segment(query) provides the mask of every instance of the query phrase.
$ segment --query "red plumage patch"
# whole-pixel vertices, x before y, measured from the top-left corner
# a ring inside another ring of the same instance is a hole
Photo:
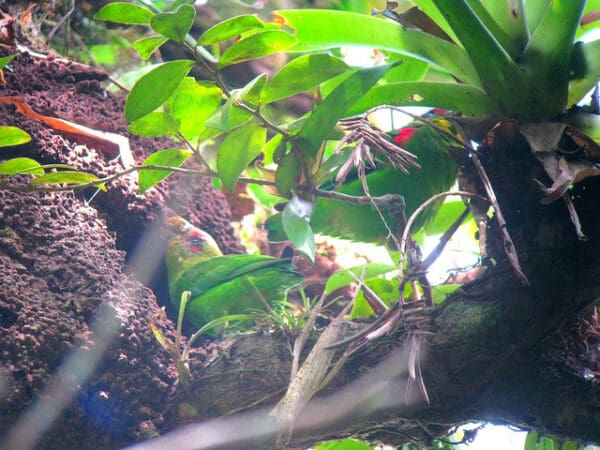
[[[393,139],[395,143],[401,147],[404,147],[412,137],[414,134],[418,129],[418,127],[406,127],[399,130],[398,129],[398,133]]]

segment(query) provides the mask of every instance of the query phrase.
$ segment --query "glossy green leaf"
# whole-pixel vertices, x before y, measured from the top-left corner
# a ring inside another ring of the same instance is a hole
[[[143,60],[147,60],[158,48],[168,41],[168,38],[161,36],[150,36],[152,37],[143,38],[133,42],[132,46],[138,53]]]
[[[178,130],[177,124],[173,118],[167,113],[159,111],[155,111],[140,118],[134,121],[129,124],[129,131],[134,134],[145,137],[157,137],[171,135],[175,135]]]
[[[192,155],[192,152],[188,150],[176,149],[165,149],[152,154],[141,164],[145,166],[152,165],[158,166],[179,167]],[[142,168],[139,172],[139,185],[140,193],[143,193],[171,174],[172,170],[143,170]]]
[[[0,70],[4,69],[15,57],[19,56],[19,54],[17,52],[16,54],[5,56],[0,58]]]
[[[172,94],[194,65],[194,61],[188,60],[176,60],[159,65],[151,71],[140,78],[136,83],[128,96],[125,107],[125,115],[127,122],[131,122],[148,114],[164,103]]]
[[[73,171],[60,171],[58,172],[50,172],[39,176],[31,181],[31,185],[56,184],[86,184],[94,181],[98,179],[98,177],[92,174],[83,172]],[[101,189],[105,191],[106,189],[103,184],[96,185]]]
[[[117,23],[130,24],[149,24],[154,14],[149,10],[143,7],[131,3],[117,2],[113,2],[104,6],[95,14],[94,19],[97,20],[104,20]]]
[[[550,119],[563,112],[567,105],[568,99],[568,84],[574,38],[584,6],[585,0],[554,0],[548,7],[541,21],[532,36],[520,59],[520,65],[523,66],[529,78],[531,94],[535,100],[531,107],[530,118],[537,120]]]
[[[182,43],[187,34],[193,25],[196,13],[194,6],[188,4],[184,4],[179,6],[175,12],[168,12],[156,14],[151,20],[150,24],[153,29],[161,35],[180,43]]]
[[[351,69],[342,59],[326,54],[314,54],[312,55],[303,55],[293,60],[286,65],[269,80],[262,93],[262,102],[267,103],[275,101],[306,91],[315,87],[323,82]]]
[[[374,86],[345,113],[349,116],[362,113],[376,106],[384,104],[396,106],[422,106],[437,107],[461,112],[466,115],[484,115],[497,113],[497,106],[483,90],[469,85],[461,84],[437,82],[398,82]]]
[[[405,55],[401,55],[388,52],[388,55],[386,59],[388,63],[399,61],[401,63],[394,67],[387,72],[384,77],[386,84],[391,83],[414,81],[422,80],[427,73],[430,66],[424,61]]]
[[[314,262],[315,254],[315,246],[314,235],[307,219],[312,212],[312,204],[294,196],[287,204],[282,214],[282,223],[283,229],[293,246],[299,251],[309,258],[311,262]]]
[[[406,29],[398,23],[376,17],[340,11],[328,10],[297,9],[297,10],[276,11],[276,16],[287,26],[292,28],[298,43],[288,51],[299,52],[309,52],[326,50],[340,47],[357,46],[375,48],[408,55],[425,61],[442,70],[449,72],[461,81],[478,86],[479,78],[466,52],[455,44],[421,31]],[[370,30],[366,34],[363,30]]]
[[[38,162],[30,158],[20,157],[22,158],[14,158],[0,163],[0,175],[13,175],[25,173],[35,175],[42,175],[45,173],[43,169]]]
[[[288,33],[281,31],[272,30],[251,35],[241,39],[228,48],[220,57],[217,66],[221,67],[246,61],[270,55],[279,52],[284,51],[295,45],[297,41],[295,37]]]
[[[253,159],[258,156],[266,139],[266,129],[258,124],[254,124],[238,128],[233,131],[225,137],[218,150],[217,155],[217,171],[225,186],[231,192],[233,192],[238,179],[242,172]]]
[[[488,0],[481,0],[490,17],[497,23],[499,28],[505,31],[508,38],[512,40],[519,53],[525,46],[529,39],[529,32],[527,26],[527,19],[523,0],[510,0],[506,1]],[[512,55],[514,59],[520,55]],[[544,3],[539,0],[538,3]]]
[[[530,34],[534,33],[545,14],[552,0],[539,0],[535,1],[525,1],[525,10],[528,29]]]
[[[360,70],[355,72],[336,87],[314,110],[303,126],[297,136],[300,150],[310,158],[314,158],[320,145],[337,123],[354,104],[390,69],[393,65],[381,65]]]
[[[300,180],[302,170],[302,166],[298,156],[295,152],[289,152],[279,161],[276,173],[275,183],[279,193],[283,196],[288,196],[292,190],[296,187]]]
[[[281,134],[276,134],[270,139],[266,142],[262,149],[263,159],[262,164],[266,166],[274,162],[274,153],[277,147],[281,144],[283,137]]]
[[[469,5],[469,0],[457,0],[450,2],[443,0],[432,0],[436,5],[456,34],[469,56],[481,80],[481,85],[497,106],[497,111],[502,114],[530,118],[530,89],[521,70],[508,53],[485,26]]]
[[[398,269],[392,265],[380,263],[369,263],[338,271],[331,276],[330,276],[326,283],[325,290],[326,293],[330,293],[338,289],[353,283],[356,282],[350,273],[352,273],[359,278],[363,275],[363,280],[367,280],[382,276]]]
[[[221,103],[222,95],[221,89],[211,83],[203,82],[197,82],[194,78],[186,77],[168,100],[167,107],[170,114],[175,120],[180,131],[187,139],[191,139],[206,130],[206,122],[209,117],[216,112]]]
[[[391,279],[379,278],[374,278],[363,283],[368,286],[386,306],[397,300],[399,296],[398,278]],[[375,313],[371,307],[365,296],[364,291],[361,290],[355,300],[350,316],[352,319],[369,317]]]
[[[234,106],[234,102],[236,101],[235,96],[231,96],[226,102],[226,103],[217,109],[206,121],[206,126],[225,133],[251,120],[254,116],[249,112]]]
[[[17,127],[11,126],[0,126],[0,147],[20,145],[31,141],[31,137],[28,133],[21,129]]]
[[[264,28],[265,24],[255,15],[242,15],[220,22],[209,29],[198,39],[198,45],[209,45],[218,43],[238,36],[244,33],[254,30],[258,31]]]
[[[492,16],[486,7],[482,4],[481,0],[467,0],[467,4],[481,23],[488,33],[492,35],[494,39],[506,52],[515,61],[520,55],[527,41],[519,41],[514,37],[509,35],[498,23],[495,17]],[[508,6],[509,0],[501,2],[494,1],[495,4],[502,3]]]
[[[262,103],[261,96],[267,80],[267,74],[264,73],[259,75],[249,82],[239,91],[238,95],[241,100],[247,103],[250,103],[254,105],[258,105]]]

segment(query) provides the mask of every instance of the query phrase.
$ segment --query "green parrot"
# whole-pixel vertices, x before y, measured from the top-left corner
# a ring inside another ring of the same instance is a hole
[[[272,305],[285,299],[287,290],[302,283],[302,275],[295,270],[290,258],[285,259],[274,258],[269,256],[245,254],[223,255],[214,239],[206,232],[194,226],[184,219],[178,216],[169,218],[166,222],[178,233],[169,243],[166,254],[170,299],[178,309],[183,291],[191,291],[191,297],[186,307],[185,318],[199,328],[217,318],[232,314],[246,314],[251,310],[264,310],[267,302]]]
[[[374,197],[391,193],[402,195],[405,201],[405,212],[407,219],[420,204],[436,194],[450,189],[456,180],[459,166],[450,154],[449,149],[460,146],[448,136],[421,122],[413,122],[407,126],[389,134],[396,144],[416,156],[416,161],[421,168],[411,168],[410,173],[406,174],[375,156],[377,168],[366,171],[366,180],[370,195]],[[380,244],[390,244],[388,240],[389,234],[374,206],[359,206],[350,203],[322,197],[316,197],[314,211],[310,222],[313,232],[356,241]],[[336,190],[333,182],[324,183],[320,188],[357,196],[364,196],[363,182],[355,173],[350,176]],[[443,200],[433,207],[427,208],[418,218],[411,231],[416,232],[431,222]],[[275,215],[267,221],[266,227],[274,241],[281,237],[281,219]],[[433,115],[427,119],[443,129],[459,136],[451,122],[442,116]],[[395,222],[385,209],[380,208],[384,218],[393,232],[395,228]]]

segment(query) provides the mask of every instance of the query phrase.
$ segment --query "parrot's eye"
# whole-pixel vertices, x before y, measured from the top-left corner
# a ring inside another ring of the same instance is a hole
[[[195,247],[200,247],[201,243],[201,239],[197,237],[191,237],[189,240],[189,244]]]

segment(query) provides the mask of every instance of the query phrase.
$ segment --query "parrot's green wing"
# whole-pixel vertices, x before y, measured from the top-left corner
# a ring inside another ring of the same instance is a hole
[[[289,259],[278,259],[267,256],[242,254],[221,256],[202,261],[187,268],[170,287],[171,300],[178,308],[181,293],[186,290],[191,291],[191,298],[186,310],[185,317],[199,327],[217,318],[230,314],[242,314],[254,309],[266,309],[262,298],[269,303],[284,299],[287,290],[301,283],[302,277],[294,268]]]
[[[407,219],[419,205],[437,193],[449,190],[455,181],[458,173],[458,165],[448,151],[450,146],[457,145],[436,130],[421,125],[404,148],[417,156],[420,169],[413,168],[408,175],[396,169],[385,166],[367,173],[366,178],[371,196],[381,196],[389,193],[403,195],[405,202]],[[358,241],[384,244],[389,233],[374,206],[360,206],[349,203],[326,198],[318,197],[315,204],[314,213],[310,221],[313,232]],[[350,178],[335,191],[356,196],[364,196],[362,181],[356,177]],[[265,225],[269,232],[269,238],[273,240],[283,240],[281,218],[276,215],[270,218]],[[437,211],[439,205],[426,209],[417,220],[412,231],[417,231],[431,222]],[[383,217],[393,232],[396,224],[387,211],[382,210]]]

